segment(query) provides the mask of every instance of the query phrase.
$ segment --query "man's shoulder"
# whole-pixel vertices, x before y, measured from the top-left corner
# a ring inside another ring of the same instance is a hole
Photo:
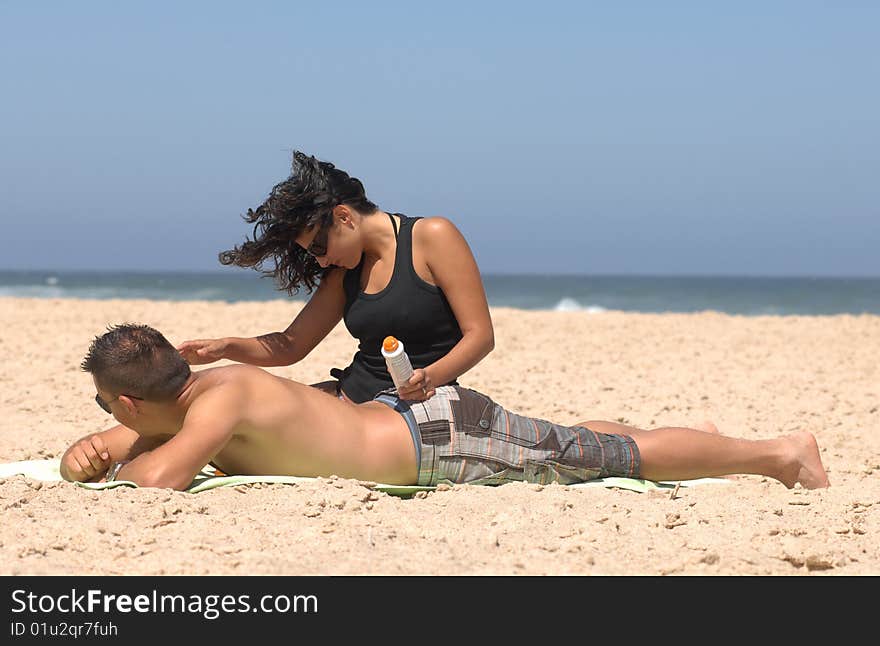
[[[204,391],[214,390],[218,388],[234,388],[258,380],[273,376],[267,371],[260,367],[247,364],[235,364],[216,367],[201,371],[199,375]]]
[[[193,399],[189,409],[190,413],[204,414],[205,409],[221,411],[228,415],[230,410],[240,409],[252,384],[263,378],[267,373],[258,367],[241,364],[239,365],[218,367],[204,372],[199,388]]]

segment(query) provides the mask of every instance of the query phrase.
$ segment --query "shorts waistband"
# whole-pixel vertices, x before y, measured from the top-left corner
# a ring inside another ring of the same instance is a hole
[[[416,455],[416,464],[418,469],[421,469],[422,448],[421,443],[421,436],[416,418],[407,402],[394,395],[380,393],[374,397],[374,401],[378,401],[387,405],[403,416],[411,433]]]

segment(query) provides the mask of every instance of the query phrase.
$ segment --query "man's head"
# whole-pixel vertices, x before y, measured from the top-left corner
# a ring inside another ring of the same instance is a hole
[[[92,375],[97,391],[96,401],[122,423],[137,429],[131,423],[142,403],[167,404],[174,402],[191,375],[190,367],[180,354],[165,338],[160,332],[146,325],[123,324],[110,327],[107,332],[93,340],[80,368]]]

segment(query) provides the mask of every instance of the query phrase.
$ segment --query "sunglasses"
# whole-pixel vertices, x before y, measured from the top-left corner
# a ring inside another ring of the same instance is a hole
[[[124,395],[124,393],[122,393],[115,398],[108,401],[106,401],[98,394],[95,395],[95,400],[98,405],[108,414],[112,414],[109,404],[112,402],[117,400],[120,396]],[[143,398],[141,398],[129,395],[125,395],[125,396],[138,400],[143,401]]]
[[[324,226],[318,232],[306,250],[306,252],[314,257],[320,257],[326,255],[327,251],[329,231],[330,226]]]

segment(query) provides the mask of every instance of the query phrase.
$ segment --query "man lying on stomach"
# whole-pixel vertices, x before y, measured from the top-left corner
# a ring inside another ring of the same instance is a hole
[[[611,476],[665,480],[680,480],[740,473],[771,476],[791,488],[797,483],[809,489],[829,486],[813,434],[805,431],[777,439],[749,441],[688,428],[642,430],[610,422],[588,421],[569,427],[512,413],[476,391],[456,386],[441,387],[425,402],[406,402],[391,394],[379,394],[375,400],[352,406],[322,391],[244,364],[193,372],[177,350],[159,332],[145,325],[118,325],[93,341],[81,367],[94,378],[97,403],[121,424],[80,439],[66,451],[61,460],[61,475],[70,481],[127,480],[145,486],[184,490],[207,463],[228,474],[315,476],[333,475],[397,485],[434,485],[440,482],[495,484],[518,480],[567,484]]]

